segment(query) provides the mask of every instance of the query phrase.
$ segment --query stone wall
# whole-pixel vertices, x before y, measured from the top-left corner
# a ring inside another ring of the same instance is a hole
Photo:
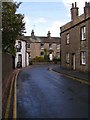
[[[8,73],[9,75],[11,71],[12,73],[13,67],[13,60],[12,55],[11,55],[7,53],[3,53],[2,56],[2,80],[4,80],[7,75],[8,77]]]
[[[11,72],[12,74],[14,69],[12,68],[14,68],[13,63],[13,59],[12,55],[11,55],[7,53],[3,53],[2,56],[2,117],[4,115],[6,104],[7,99],[8,95],[11,82],[11,80],[12,80],[10,76],[11,76]]]

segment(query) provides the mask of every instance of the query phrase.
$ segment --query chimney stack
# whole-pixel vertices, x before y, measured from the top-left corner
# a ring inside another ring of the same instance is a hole
[[[73,2],[72,4],[71,13],[71,19],[74,20],[78,15],[78,11],[79,7],[78,9],[77,4],[75,1],[75,6]]]
[[[84,12],[85,16],[89,16],[88,15],[90,16],[90,2],[85,2]]]
[[[34,30],[32,30],[31,35],[31,37],[34,37]]]
[[[51,36],[51,34],[49,30],[47,36],[49,39]]]

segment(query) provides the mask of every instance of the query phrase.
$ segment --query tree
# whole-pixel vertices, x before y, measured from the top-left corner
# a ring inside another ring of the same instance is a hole
[[[44,59],[45,61],[49,61],[49,59],[48,50],[46,49],[44,49]]]
[[[25,24],[23,20],[24,19],[24,15],[20,14],[18,14],[16,13],[18,8],[19,8],[19,7],[21,3],[13,2],[2,2],[2,29],[3,27],[2,36],[2,48],[3,52],[7,52],[13,55],[15,55],[15,42],[18,36],[24,35],[22,34],[25,33]]]

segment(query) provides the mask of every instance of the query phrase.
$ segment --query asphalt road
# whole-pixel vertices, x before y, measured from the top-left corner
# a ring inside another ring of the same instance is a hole
[[[87,118],[88,116],[88,86],[68,78],[58,73],[51,71],[48,70],[48,67],[52,67],[53,66],[44,65],[38,66],[40,65],[36,65],[29,67],[20,72],[17,81],[17,118]]]

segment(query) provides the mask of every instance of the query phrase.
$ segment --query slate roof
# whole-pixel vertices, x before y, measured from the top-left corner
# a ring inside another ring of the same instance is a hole
[[[60,43],[60,37],[52,37],[48,38],[48,37],[34,36],[35,37],[27,36],[20,36],[18,39],[27,41],[29,43]]]

